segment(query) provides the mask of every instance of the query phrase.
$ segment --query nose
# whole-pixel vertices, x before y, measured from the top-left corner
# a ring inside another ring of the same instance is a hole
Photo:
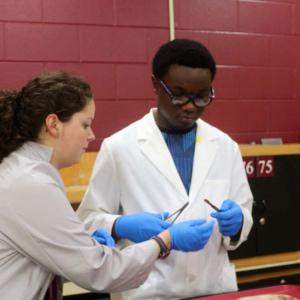
[[[181,106],[181,109],[187,112],[195,112],[193,111],[197,110],[197,108],[191,100]]]
[[[88,137],[88,141],[90,142],[94,140],[95,140],[95,135],[93,130],[92,129],[91,127]]]

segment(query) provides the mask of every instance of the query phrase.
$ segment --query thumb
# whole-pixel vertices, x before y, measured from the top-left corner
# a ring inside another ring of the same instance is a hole
[[[203,235],[204,236],[210,237],[208,236],[210,236],[213,230],[214,225],[214,221],[207,221],[206,223],[201,226],[198,227],[198,228]]]
[[[228,199],[226,200],[222,203],[221,210],[226,210],[231,209],[234,204],[235,203],[231,200]]]
[[[206,220],[202,219],[195,219],[193,220],[192,220],[185,222],[189,224],[189,226],[198,226],[203,224],[206,223]]]
[[[151,213],[152,216],[162,220],[166,220],[169,215],[169,212],[163,212],[161,213]]]
[[[214,220],[210,220],[206,222],[207,226],[213,228],[215,223],[215,221]]]
[[[168,229],[171,225],[172,227],[172,224],[166,221],[164,221],[160,223],[161,228],[164,229]]]
[[[114,248],[115,248],[115,243],[114,239],[110,237],[111,238],[107,238],[106,241],[107,246]]]
[[[209,215],[212,217],[218,219],[219,215],[219,213],[217,212],[213,212]]]
[[[102,237],[94,237],[94,238],[98,243],[103,244],[105,243],[105,239]]]
[[[163,220],[166,220],[168,218],[169,214],[169,212],[165,211],[167,212],[163,212],[161,215],[161,217],[163,217],[162,221]]]

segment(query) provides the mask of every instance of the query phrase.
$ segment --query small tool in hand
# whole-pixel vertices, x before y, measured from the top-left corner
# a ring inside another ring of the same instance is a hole
[[[168,216],[165,220],[167,220],[171,218],[176,215],[176,217],[169,223],[173,224],[179,216],[187,206],[188,206],[189,202],[186,202],[183,206]]]
[[[209,201],[208,199],[205,199],[203,200],[215,210],[218,211],[220,211],[220,209]]]

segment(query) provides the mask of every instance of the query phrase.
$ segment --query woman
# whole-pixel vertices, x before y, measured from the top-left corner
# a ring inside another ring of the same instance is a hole
[[[91,126],[95,112],[95,106],[89,85],[77,77],[64,72],[49,72],[41,75],[32,80],[18,92],[0,92],[0,144],[0,289],[1,299],[45,299],[48,287],[56,275],[74,282],[83,288],[99,292],[119,291],[136,287],[145,281],[157,258],[165,255],[172,249],[187,251],[194,251],[201,248],[200,237],[204,238],[197,225],[203,222],[199,220],[177,224],[162,232],[151,240],[119,250],[99,244],[90,236],[72,209],[64,191],[63,183],[58,170],[78,162],[91,141],[95,139]],[[107,239],[107,235],[99,231],[94,236],[100,240]],[[169,227],[168,223],[160,219],[162,226]]]

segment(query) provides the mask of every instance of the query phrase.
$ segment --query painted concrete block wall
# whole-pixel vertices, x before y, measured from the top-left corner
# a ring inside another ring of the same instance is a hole
[[[300,73],[300,35],[300,1],[296,0],[252,1],[220,0],[189,0],[183,1],[177,0],[175,8],[175,13],[177,37],[187,37],[204,41],[214,55],[218,64],[218,72],[215,82],[217,100],[206,110],[206,118],[217,126],[228,132],[239,142],[260,142],[261,137],[282,137],[285,142],[299,142],[300,122],[300,103],[299,99]]]
[[[161,0],[0,0],[0,89],[19,88],[35,75],[44,70],[63,69],[78,73],[91,83],[94,92],[97,108],[96,119],[93,125],[98,139],[91,146],[91,150],[97,150],[102,139],[145,114],[156,103],[151,84],[151,60],[158,47],[169,39],[168,0]],[[239,142],[259,142],[261,137],[282,137],[285,142],[299,142],[300,138],[300,0],[251,1],[237,0],[174,0],[175,16],[175,36],[196,39],[207,45],[214,55],[219,66],[214,85],[218,96],[205,113],[204,118],[227,132]]]

